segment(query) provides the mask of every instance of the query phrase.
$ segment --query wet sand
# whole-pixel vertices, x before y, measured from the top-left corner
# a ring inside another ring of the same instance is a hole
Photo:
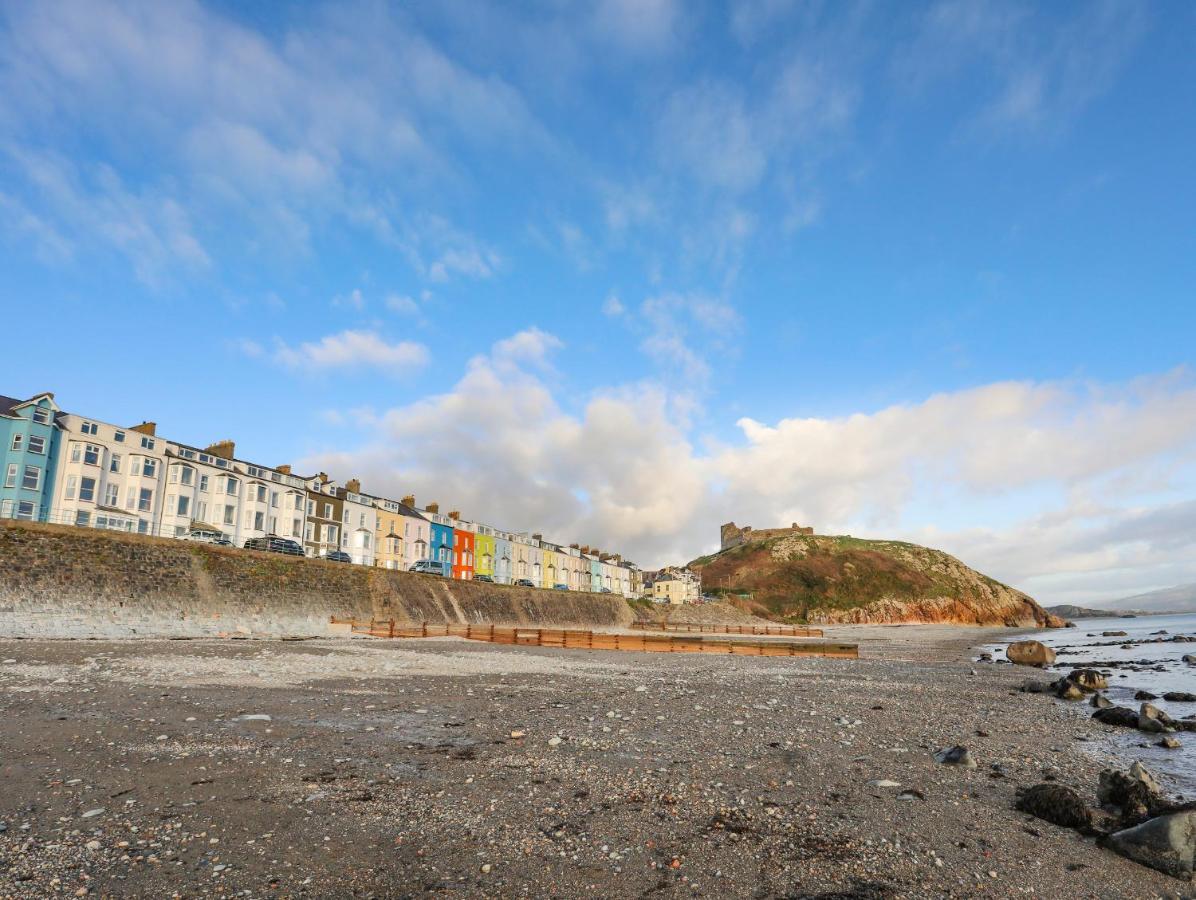
[[[245,896],[249,897],[458,896],[1008,897],[1181,897],[1192,887],[1096,848],[1090,840],[1012,810],[1016,790],[1049,775],[1091,797],[1105,739],[1097,728],[1039,697],[1015,693],[1028,670],[968,662],[968,648],[1012,632],[939,626],[828,627],[827,638],[859,642],[859,661],[622,653],[513,648],[460,640],[178,641],[0,641],[0,896]],[[980,767],[966,771],[933,762],[933,751],[957,743],[969,745]]]

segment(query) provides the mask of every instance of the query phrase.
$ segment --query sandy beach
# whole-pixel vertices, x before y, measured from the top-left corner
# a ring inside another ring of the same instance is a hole
[[[0,641],[0,896],[388,897],[440,893],[458,896],[686,896],[869,898],[1012,896],[1091,898],[1191,896],[1193,887],[1099,849],[1093,841],[1013,810],[1016,790],[1051,777],[1092,798],[1101,764],[1113,765],[1103,728],[1042,697],[1016,693],[1028,669],[970,662],[969,648],[1016,632],[943,626],[828,627],[827,638],[859,642],[861,660],[781,659],[520,649],[457,640],[175,641]],[[979,764],[972,770],[940,765],[932,753],[952,744],[967,744]]]

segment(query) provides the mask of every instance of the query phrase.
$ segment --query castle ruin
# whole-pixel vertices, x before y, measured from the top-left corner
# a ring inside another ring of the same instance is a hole
[[[751,542],[789,535],[814,535],[814,530],[812,526],[799,526],[796,522],[787,528],[778,528],[755,530],[750,526],[738,527],[732,521],[721,526],[720,533],[722,551]]]

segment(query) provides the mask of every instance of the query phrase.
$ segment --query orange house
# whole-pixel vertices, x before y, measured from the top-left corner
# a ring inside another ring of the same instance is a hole
[[[475,533],[469,529],[469,524],[458,521],[459,513],[454,512],[449,515],[453,522],[453,542],[452,575],[454,579],[472,580],[474,575]]]

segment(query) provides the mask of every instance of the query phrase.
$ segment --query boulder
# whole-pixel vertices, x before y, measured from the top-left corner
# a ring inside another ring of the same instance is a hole
[[[1054,688],[1055,683],[1038,681],[1030,679],[1026,679],[1023,683],[1019,690],[1026,693],[1050,693]]]
[[[1167,733],[1170,730],[1160,720],[1139,714],[1136,728],[1144,733],[1157,734]]]
[[[976,768],[977,764],[966,747],[959,745],[939,750],[935,755],[935,760],[941,764],[960,766],[966,768]]]
[[[1134,700],[1147,701],[1158,699],[1158,696],[1148,691],[1140,690],[1134,694]]]
[[[1161,808],[1164,802],[1157,783],[1149,771],[1136,762],[1128,773],[1112,770],[1104,770],[1100,773],[1097,794],[1098,802],[1103,806],[1116,807],[1120,812],[1123,822],[1136,823]]]
[[[1022,792],[1015,805],[1016,809],[1063,827],[1084,828],[1092,823],[1092,813],[1075,790],[1062,785],[1047,783],[1040,783],[1029,788]]]
[[[1196,665],[1196,655],[1189,654],[1185,654],[1181,659],[1185,663],[1189,665]]]
[[[1107,689],[1108,685],[1106,677],[1098,671],[1093,669],[1076,669],[1067,675],[1066,679],[1075,684],[1083,690],[1089,692]]]
[[[1178,691],[1164,692],[1163,699],[1169,702],[1196,702],[1196,694]]]
[[[1093,714],[1092,718],[1104,724],[1118,727],[1137,728],[1139,717],[1138,713],[1131,709],[1119,706],[1112,706],[1107,708],[1098,709]]]
[[[1113,707],[1115,705],[1106,697],[1100,693],[1095,693],[1091,698],[1090,705],[1097,709],[1105,709]]]
[[[1174,725],[1174,720],[1164,711],[1148,702],[1143,702],[1139,711],[1140,716],[1152,719],[1160,722],[1166,726]]]
[[[1196,811],[1186,811],[1151,819],[1134,827],[1115,832],[1104,841],[1105,845],[1121,855],[1177,878],[1191,878],[1196,864]]]
[[[1167,749],[1179,749],[1182,745],[1180,741],[1174,737],[1168,736],[1164,736],[1157,744],[1157,746]]]
[[[1127,636],[1127,632],[1123,631],[1105,631],[1101,633],[1101,636],[1106,637],[1118,637]]]
[[[1043,667],[1054,663],[1056,657],[1055,651],[1038,641],[1029,640],[1013,642],[1006,649],[1006,655],[1010,662],[1020,665]]]
[[[1082,700],[1085,694],[1078,684],[1068,679],[1061,679],[1052,686],[1056,695],[1061,699],[1068,700]]]

